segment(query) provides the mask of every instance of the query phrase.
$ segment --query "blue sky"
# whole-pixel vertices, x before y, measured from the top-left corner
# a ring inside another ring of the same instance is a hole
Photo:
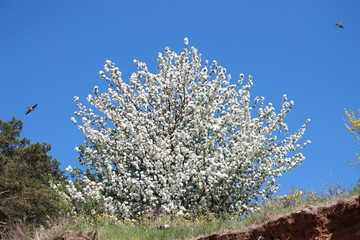
[[[360,2],[356,0],[339,1],[329,0],[307,0],[299,1],[277,0],[272,1],[262,0],[251,1],[231,0],[216,1],[212,0],[157,0],[145,1],[75,0],[52,1],[0,0],[0,118],[8,122],[14,115],[24,122],[23,136],[35,142],[49,142],[52,146],[51,155],[61,162],[61,166],[64,170],[68,165],[77,166],[78,162],[74,147],[82,144],[84,138],[70,120],[76,108],[73,97],[78,95],[84,104],[94,85],[100,85],[100,91],[107,89],[104,81],[99,78],[98,71],[103,69],[104,61],[108,59],[114,61],[123,73],[125,80],[136,70],[133,59],[146,62],[155,73],[157,53],[162,52],[166,46],[178,52],[182,50],[184,37],[188,37],[191,45],[196,46],[203,55],[203,59],[216,60],[232,74],[234,82],[240,73],[251,74],[254,80],[252,96],[263,96],[279,110],[283,95],[285,94],[296,103],[286,122],[292,132],[299,128],[308,117],[312,120],[303,140],[311,139],[312,143],[302,153],[307,157],[303,164],[280,178],[281,193],[286,193],[292,185],[320,191],[330,184],[338,184],[347,188],[353,186],[360,175],[360,171],[347,164],[355,159],[354,151],[360,151],[353,137],[344,127],[344,108],[356,111],[360,108]],[[37,109],[29,115],[25,115],[26,107],[39,102]],[[334,26],[339,21],[344,22],[344,30]]]

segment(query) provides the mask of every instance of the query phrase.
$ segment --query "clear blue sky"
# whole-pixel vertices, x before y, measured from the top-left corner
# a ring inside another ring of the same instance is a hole
[[[360,176],[360,171],[347,164],[355,159],[354,151],[360,151],[353,137],[344,127],[344,108],[356,111],[360,106],[360,1],[310,0],[297,1],[279,0],[270,1],[266,0],[247,1],[237,0],[176,0],[127,1],[73,0],[52,1],[48,0],[0,0],[0,118],[7,121],[14,115],[24,121],[23,136],[35,142],[49,142],[52,146],[51,155],[61,162],[62,170],[69,165],[78,166],[77,155],[73,148],[83,143],[84,138],[70,120],[76,108],[72,98],[78,95],[84,104],[94,85],[99,85],[101,90],[107,90],[105,82],[98,77],[98,71],[103,69],[104,61],[108,59],[114,61],[127,79],[136,68],[132,61],[136,59],[147,63],[155,73],[157,52],[162,52],[166,46],[178,52],[182,50],[184,37],[188,37],[190,41],[203,55],[203,59],[216,60],[230,72],[236,81],[239,73],[250,74],[254,77],[253,97],[262,95],[279,109],[284,92],[296,103],[287,120],[291,132],[297,130],[308,117],[312,120],[303,140],[311,139],[312,143],[303,152],[307,159],[303,164],[279,179],[282,193],[286,193],[292,185],[320,191],[328,184],[340,184],[345,187],[352,187]],[[39,102],[37,110],[25,116],[26,107]],[[344,30],[334,26],[339,21],[344,21]]]

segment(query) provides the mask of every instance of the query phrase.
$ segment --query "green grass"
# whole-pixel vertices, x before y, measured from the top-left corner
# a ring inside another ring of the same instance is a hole
[[[115,225],[100,229],[100,234],[103,239],[111,240],[130,239],[140,239],[138,240],[146,239],[150,240],[154,239],[185,239],[191,237],[197,236],[206,233],[211,233],[215,226],[204,226],[190,227],[192,226],[171,227],[168,229],[160,230],[156,228],[142,225],[138,226],[113,226]]]
[[[205,234],[209,234],[220,230],[237,228],[240,222],[232,221],[233,222],[217,219],[207,220],[196,219],[192,221],[181,218],[166,221],[163,219],[152,222],[149,219],[139,224],[128,224],[124,223],[120,224],[114,224],[99,226],[98,229],[102,240],[109,240],[134,239],[138,240],[167,239],[188,239]],[[80,227],[76,225],[72,228],[78,231],[84,229],[90,230],[95,228],[91,224]],[[165,229],[157,229],[163,223],[169,224],[171,228]]]
[[[55,221],[50,229],[37,230],[41,240],[51,240],[55,236],[67,232],[71,232],[76,233],[81,232],[86,233],[97,229],[102,240],[113,240],[132,239],[136,240],[169,239],[188,239],[226,229],[237,229],[241,223],[239,221],[202,218],[190,220],[178,217],[179,218],[173,218],[161,217],[153,221],[146,219],[136,224],[125,223],[115,224],[116,223],[106,224],[102,223],[97,227],[82,218],[83,221],[74,218],[72,219],[63,219],[58,225]],[[169,224],[171,228],[165,229],[158,229],[159,226],[164,223]]]

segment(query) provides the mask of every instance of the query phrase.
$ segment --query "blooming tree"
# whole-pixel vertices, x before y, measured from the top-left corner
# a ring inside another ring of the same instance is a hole
[[[353,134],[357,141],[356,143],[359,145],[360,145],[360,117],[358,118],[356,117],[354,112],[350,110],[350,111],[345,110],[345,113],[347,117],[349,125],[347,124],[345,124],[345,126],[349,132]],[[350,163],[350,165],[355,167],[360,168],[360,155],[356,153],[357,161],[357,163]],[[359,108],[359,112],[360,114],[360,110]]]
[[[91,107],[85,106],[75,97],[79,110],[74,114],[82,121],[80,125],[73,116],[72,120],[86,137],[86,143],[76,149],[80,154],[80,163],[86,166],[85,173],[78,169],[68,168],[76,177],[75,182],[69,181],[67,192],[77,206],[97,206],[98,210],[104,211],[120,219],[132,218],[137,214],[187,214],[191,216],[212,212],[217,213],[222,212],[242,214],[256,210],[260,199],[268,197],[278,189],[275,179],[300,164],[304,160],[304,156],[296,151],[309,143],[297,144],[304,133],[309,120],[293,135],[288,134],[288,127],[284,120],[294,104],[284,94],[282,108],[278,114],[271,103],[265,104],[263,96],[250,100],[250,90],[253,84],[251,75],[243,84],[244,75],[240,74],[239,80],[234,84],[224,67],[219,66],[216,61],[203,63],[197,49],[190,46],[185,38],[185,48],[179,55],[165,47],[165,54],[159,53],[157,73],[151,73],[144,62],[133,60],[139,70],[132,74],[128,82],[123,81],[122,74],[112,61],[107,60],[103,71],[99,72],[101,78],[105,79],[109,86],[107,92],[99,94],[99,88],[95,86],[92,94],[87,99]]]

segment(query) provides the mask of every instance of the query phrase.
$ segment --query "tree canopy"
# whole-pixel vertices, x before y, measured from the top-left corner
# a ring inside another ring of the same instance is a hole
[[[6,122],[0,119],[0,216],[0,221],[3,226],[9,223],[24,221],[43,221],[45,218],[57,215],[60,209],[58,194],[51,186],[50,181],[57,182],[65,180],[64,172],[59,169],[59,162],[46,154],[51,148],[50,144],[44,143],[30,143],[29,139],[20,137],[23,126],[22,121],[14,117],[10,121]]]

